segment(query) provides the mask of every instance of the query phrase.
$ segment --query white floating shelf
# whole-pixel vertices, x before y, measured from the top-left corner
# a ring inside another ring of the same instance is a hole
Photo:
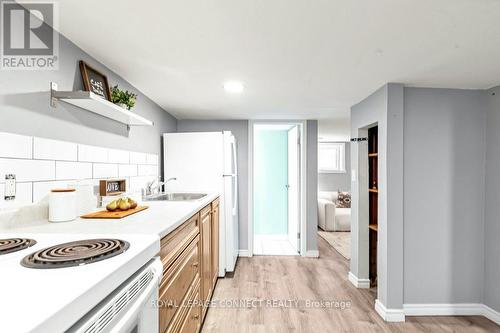
[[[128,126],[153,126],[154,122],[149,120],[110,102],[91,92],[87,91],[57,91],[57,86],[53,82],[51,85],[51,105],[55,107],[54,100],[58,100],[78,107],[124,124]]]

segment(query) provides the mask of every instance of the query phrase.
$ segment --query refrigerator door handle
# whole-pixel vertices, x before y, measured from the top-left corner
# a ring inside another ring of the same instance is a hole
[[[232,161],[233,159],[233,168],[234,186],[233,190],[234,192],[233,211],[233,215],[237,215],[237,207],[238,197],[237,188],[238,190],[237,181],[237,172],[238,174],[237,168],[237,164],[236,145],[236,141],[234,137],[233,137],[231,141],[232,152],[233,156]]]
[[[237,177],[235,174],[234,179],[234,183],[233,181],[234,186],[233,190],[234,194],[234,197],[232,211],[233,215],[236,215],[237,211],[238,191],[237,193]]]
[[[236,146],[236,142],[234,138],[233,139],[231,143],[232,150],[233,156],[233,170],[232,170],[234,175],[237,175],[238,171],[237,170],[237,163]]]

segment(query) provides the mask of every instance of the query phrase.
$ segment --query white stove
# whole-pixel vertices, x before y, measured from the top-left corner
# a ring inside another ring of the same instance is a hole
[[[15,252],[0,254],[0,296],[2,294],[0,332],[63,332],[68,330],[75,332],[147,332],[141,326],[145,320],[141,319],[141,315],[158,316],[152,304],[144,304],[157,298],[162,272],[161,262],[155,257],[159,251],[159,237],[151,235],[136,235],[42,234],[0,233],[0,239],[23,238],[35,240],[28,243],[30,246]],[[120,313],[115,313],[110,319],[108,308],[116,309],[116,301],[120,301]],[[62,257],[68,257],[74,261],[73,266],[61,261]],[[128,302],[123,303],[123,293],[127,295]],[[152,319],[157,326],[158,319],[149,317],[148,322]],[[134,293],[131,297],[130,288],[134,288]],[[70,243],[64,246],[55,245]]]

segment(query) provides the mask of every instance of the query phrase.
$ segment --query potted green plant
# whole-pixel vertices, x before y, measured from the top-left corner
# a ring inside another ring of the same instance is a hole
[[[119,89],[118,85],[116,85],[111,88],[111,99],[113,103],[119,105],[120,107],[125,108],[128,110],[135,106],[137,95],[127,90],[123,90]]]

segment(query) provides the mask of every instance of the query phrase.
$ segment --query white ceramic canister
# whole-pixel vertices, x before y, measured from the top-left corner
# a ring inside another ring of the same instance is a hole
[[[51,190],[49,197],[49,222],[65,222],[75,220],[77,215],[76,198],[76,193],[75,189],[70,188],[66,189],[55,189]]]

